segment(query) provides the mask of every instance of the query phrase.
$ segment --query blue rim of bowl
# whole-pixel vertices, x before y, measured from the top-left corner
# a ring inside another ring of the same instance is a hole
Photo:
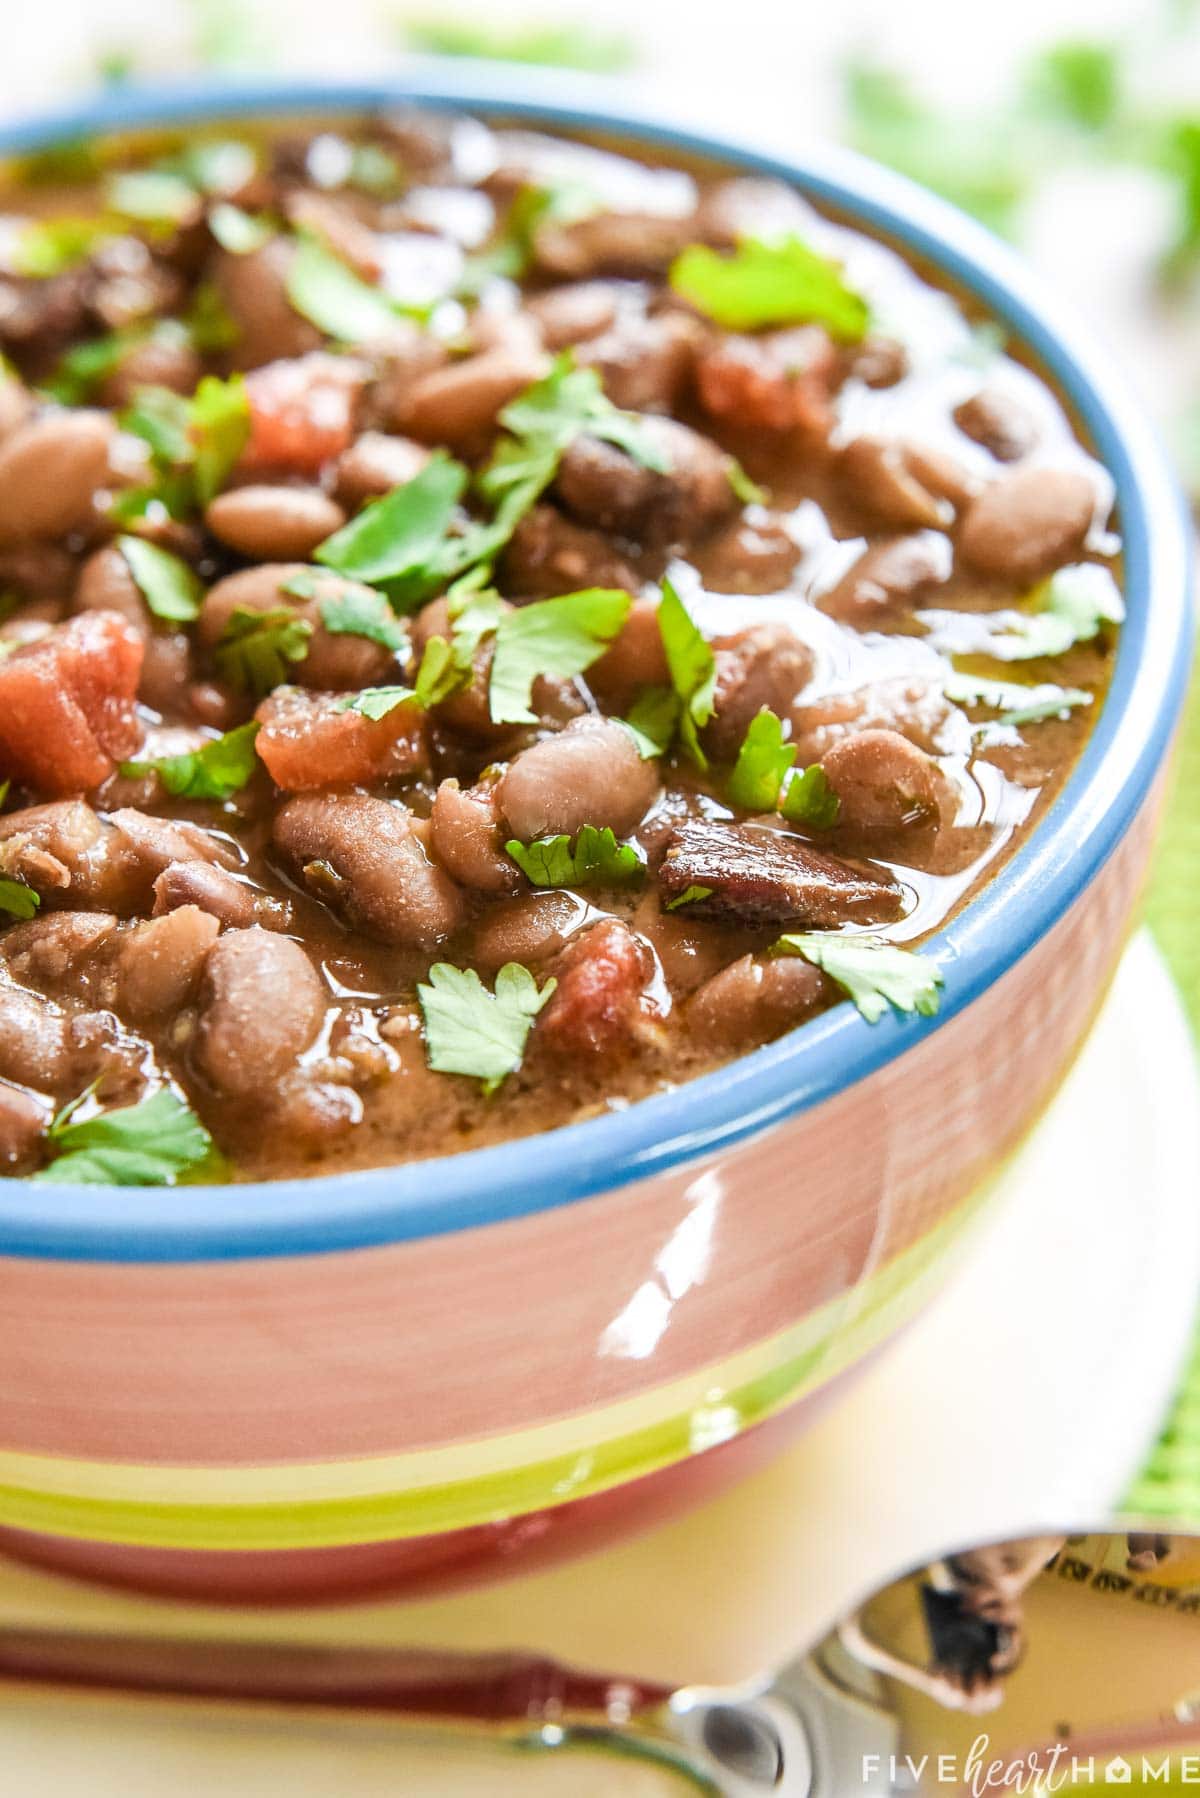
[[[846,1003],[712,1074],[601,1117],[507,1143],[400,1166],[238,1185],[146,1189],[84,1187],[0,1180],[0,1253],[49,1259],[148,1262],[205,1261],[347,1250],[476,1228],[593,1197],[734,1145],[862,1080],[954,1018],[1006,973],[1070,909],[1120,841],[1153,784],[1180,710],[1191,659],[1190,538],[1183,504],[1155,435],[1104,354],[1015,254],[973,221],[918,186],[848,151],[817,143],[789,160],[733,138],[698,133],[685,123],[646,117],[632,96],[600,79],[413,60],[388,81],[202,81],[114,94],[0,129],[0,157],[115,130],[219,121],[245,115],[347,113],[414,103],[617,135],[791,181],[810,197],[938,270],[1008,327],[1056,382],[1116,484],[1128,610],[1107,702],[1078,764],[1032,837],[960,915],[924,945],[946,977],[942,1006],[935,1018],[888,1016],[872,1027]]]

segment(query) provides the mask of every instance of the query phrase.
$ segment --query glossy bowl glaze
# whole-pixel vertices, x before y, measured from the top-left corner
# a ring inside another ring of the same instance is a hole
[[[1118,959],[1148,857],[1162,769],[1190,661],[1188,539],[1175,491],[1141,415],[1022,264],[978,226],[896,175],[826,148],[791,163],[639,117],[596,86],[555,77],[441,67],[397,84],[204,86],[117,97],[0,132],[0,155],[115,128],[249,115],[336,112],[414,101],[603,132],[791,180],[809,196],[938,270],[1008,326],[1063,394],[1116,484],[1129,610],[1107,702],[1079,765],[1035,834],[974,902],[927,946],[946,977],[941,1013],[866,1024],[847,1003],[717,1072],[631,1108],[542,1136],[425,1163],[281,1183],[145,1192],[0,1181],[0,1547],[87,1575],[215,1599],[297,1600],[490,1577],[595,1545],[717,1489],[799,1427],[918,1307],[936,1285],[997,1170],[1046,1103],[1083,1036]]]

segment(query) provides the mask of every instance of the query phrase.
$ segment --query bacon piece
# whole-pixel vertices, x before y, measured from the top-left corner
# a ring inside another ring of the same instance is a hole
[[[341,695],[281,687],[261,702],[256,715],[262,726],[256,740],[257,752],[277,786],[288,791],[316,790],[337,785],[371,784],[397,775],[410,774],[427,765],[424,712],[414,703],[401,702],[376,721],[354,710],[339,710]]]
[[[679,825],[672,834],[657,877],[665,901],[680,899],[692,888],[709,890],[687,901],[688,915],[726,919],[746,924],[796,923],[818,928],[832,928],[846,921],[877,922],[897,917],[901,907],[901,890],[890,874],[869,864],[851,863],[818,851],[801,838],[768,826],[691,821]]]
[[[555,1051],[572,1056],[600,1056],[634,1048],[652,1017],[644,992],[654,970],[653,958],[648,945],[622,922],[609,918],[590,927],[571,940],[554,968],[558,986],[536,1023],[538,1041]]]
[[[134,705],[145,648],[140,634],[126,619],[112,611],[84,613],[0,661],[0,774],[15,777],[44,794],[63,795],[91,790],[112,774],[117,761],[133,755],[143,732]]]

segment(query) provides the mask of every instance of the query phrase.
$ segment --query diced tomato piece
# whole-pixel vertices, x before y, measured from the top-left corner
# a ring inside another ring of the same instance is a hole
[[[250,435],[237,466],[243,471],[269,468],[314,474],[353,442],[355,409],[368,375],[367,366],[357,359],[315,352],[303,357],[273,362],[247,373],[245,380],[251,423]]]
[[[283,687],[265,698],[256,714],[261,726],[255,748],[276,785],[287,791],[315,790],[338,785],[369,784],[427,768],[424,713],[413,701],[398,704],[376,721],[352,710],[339,710],[340,695]]]
[[[114,611],[85,612],[0,661],[0,776],[16,778],[43,794],[57,796],[90,791],[111,775],[118,761],[132,756],[142,738],[142,729],[134,703],[144,655],[143,639],[131,623]]]

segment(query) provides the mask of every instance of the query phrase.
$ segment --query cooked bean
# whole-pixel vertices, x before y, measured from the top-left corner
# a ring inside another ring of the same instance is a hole
[[[950,748],[954,721],[963,722],[963,715],[946,700],[939,681],[899,675],[794,707],[791,714],[792,736],[797,746],[797,761],[801,766],[823,758],[829,747],[858,731],[879,729],[894,730],[924,749],[939,752]]]
[[[84,613],[0,661],[0,772],[19,777],[34,789],[54,796],[93,789],[112,773],[116,762],[133,754],[143,733],[133,705],[145,652],[141,637],[119,613],[106,611]]]
[[[576,364],[596,368],[607,396],[617,407],[638,412],[668,412],[676,406],[691,378],[697,349],[704,340],[704,328],[688,313],[673,311],[647,317],[634,315],[618,321],[610,330],[592,337],[576,349]]]
[[[572,935],[593,916],[587,903],[578,895],[569,891],[536,892],[491,906],[475,921],[470,934],[470,961],[491,976],[510,961],[532,968],[541,968],[564,947]]]
[[[554,351],[600,336],[616,322],[620,308],[631,290],[611,281],[591,280],[552,287],[529,297],[526,309],[539,322],[545,347]]]
[[[603,655],[587,672],[588,686],[616,710],[621,710],[635,696],[637,689],[644,686],[669,684],[670,675],[658,622],[658,597],[647,596],[634,601],[624,624]]]
[[[1022,583],[1037,581],[1071,560],[1081,550],[1096,511],[1096,490],[1089,476],[1082,471],[1023,465],[1000,477],[981,492],[963,516],[958,536],[958,550],[963,560],[980,573]]]
[[[784,716],[811,675],[813,662],[811,649],[784,624],[762,623],[713,642],[716,675],[713,718],[703,730],[703,744],[718,760],[735,757],[751,721],[764,706]]]
[[[138,923],[119,938],[116,972],[118,1005],[134,1021],[173,1017],[187,1002],[198,983],[208,955],[220,932],[219,920],[195,906],[189,904],[162,916]]]
[[[319,489],[310,487],[250,485],[231,489],[217,496],[206,509],[205,521],[210,531],[222,542],[240,554],[259,561],[275,562],[307,559],[315,548],[344,524],[347,518],[341,507]]]
[[[35,407],[33,396],[16,375],[0,368],[0,441],[5,440],[30,419]]]
[[[960,430],[987,449],[999,462],[1019,461],[1036,446],[1039,434],[1036,419],[1018,398],[1000,389],[985,386],[959,404],[954,410],[953,417]]]
[[[120,550],[109,545],[95,551],[81,567],[73,604],[76,612],[105,611],[120,613],[140,635],[144,646],[142,667],[138,685],[138,696],[157,711],[164,712],[181,705],[190,676],[190,640],[187,632],[154,619]]]
[[[195,1049],[196,1062],[204,1075],[221,1093],[270,1103],[269,1084],[283,1076],[312,1044],[324,1019],[326,993],[304,949],[289,938],[256,928],[226,932],[211,946],[204,968]]]
[[[62,546],[44,542],[20,544],[0,550],[0,585],[7,591],[15,591],[30,600],[50,600],[60,603],[70,593],[75,577],[75,558]]]
[[[217,864],[199,860],[170,862],[153,882],[155,917],[181,909],[200,910],[221,924],[236,928],[248,928],[256,924],[265,929],[288,931],[292,924],[292,907],[287,901],[274,896]]]
[[[832,397],[841,377],[841,361],[831,338],[817,326],[806,326],[754,337],[731,334],[722,337],[698,353],[696,364],[697,389],[702,406],[715,418],[728,421],[743,429],[780,433],[797,432],[814,440],[824,440],[833,425]]]
[[[641,583],[635,568],[603,534],[572,522],[550,504],[540,504],[524,517],[516,529],[502,560],[501,570],[506,589],[527,598],[551,597],[589,587],[636,591]]]
[[[67,801],[26,808],[0,816],[0,864],[11,874],[19,875],[49,902],[68,892],[72,904],[102,907],[124,916],[137,908],[148,885],[145,871],[125,834],[100,819],[83,801]]]
[[[554,966],[558,986],[535,1023],[536,1044],[545,1050],[572,1057],[592,1058],[627,1053],[652,1041],[654,1015],[645,995],[654,970],[653,957],[646,943],[619,920],[601,920],[573,937]]]
[[[22,426],[0,443],[0,544],[9,545],[33,539],[54,538],[89,529],[95,521],[96,498],[110,484],[110,457],[116,433],[114,421],[102,411],[53,411]]]
[[[0,939],[0,962],[17,985],[31,986],[55,998],[85,998],[97,1003],[107,1000],[98,952],[117,927],[118,919],[113,913],[85,911],[64,911],[40,916],[13,926]]]
[[[58,1092],[70,1081],[75,1064],[66,1014],[49,1000],[32,992],[0,985],[0,1078],[23,1083],[48,1092]]]
[[[925,531],[888,539],[868,547],[838,582],[817,600],[821,611],[863,629],[877,628],[891,616],[909,609],[950,578],[953,556],[950,542],[940,531]]]
[[[287,293],[287,280],[296,252],[295,242],[279,235],[248,254],[218,253],[212,263],[213,277],[224,304],[239,329],[235,354],[242,367],[255,368],[276,358],[298,358],[318,349],[322,341],[318,328],[294,311]]]
[[[402,429],[423,441],[470,447],[487,437],[494,428],[499,411],[513,398],[545,373],[548,365],[540,352],[499,349],[478,354],[426,374],[417,380],[393,415]]]
[[[690,217],[652,212],[604,210],[566,223],[547,218],[534,229],[534,256],[539,267],[556,277],[575,278],[604,274],[633,275],[649,274],[665,269],[688,241],[691,235]]]
[[[10,1171],[18,1170],[32,1161],[40,1142],[43,1131],[50,1120],[52,1107],[21,1086],[0,1079],[0,1166]]]
[[[946,528],[952,523],[957,508],[969,503],[974,487],[966,472],[949,457],[924,445],[863,435],[852,440],[840,453],[839,466],[843,484],[855,502],[879,520],[898,529]]]
[[[441,781],[430,813],[430,837],[433,854],[452,877],[464,886],[492,894],[516,892],[522,883],[518,870],[504,850],[504,836],[497,816],[495,786],[481,785],[464,792],[455,778]]]
[[[704,982],[688,999],[685,1015],[689,1031],[708,1047],[714,1044],[735,1048],[776,1036],[812,1013],[825,995],[826,981],[817,968],[799,958],[786,956],[761,958],[746,954]]]
[[[302,235],[312,235],[323,241],[334,254],[368,282],[376,282],[382,273],[381,240],[356,214],[344,196],[301,190],[285,197],[284,210],[289,221]]]
[[[660,785],[656,763],[641,758],[631,735],[616,721],[585,716],[520,753],[500,778],[495,792],[498,806],[513,836],[525,841],[562,832],[573,836],[584,823],[611,828],[619,838],[633,831],[651,805]]]
[[[733,519],[698,550],[696,561],[707,590],[725,593],[765,594],[782,591],[790,585],[795,570],[803,555],[803,550],[782,520],[762,515],[760,511],[753,517],[743,514]]]
[[[429,459],[430,450],[408,438],[375,431],[365,431],[338,458],[334,474],[336,498],[341,505],[352,510],[405,484],[417,475]]]
[[[696,216],[697,235],[705,241],[721,247],[732,247],[745,238],[770,240],[791,235],[806,236],[811,227],[813,213],[794,188],[781,181],[763,177],[745,176],[718,181],[704,193]]]
[[[302,796],[288,800],[275,816],[274,841],[284,856],[320,897],[331,897],[356,928],[382,941],[417,948],[431,948],[458,927],[466,910],[460,890],[428,857],[422,833],[408,808],[355,793],[332,796]]]
[[[839,823],[861,829],[895,829],[908,825],[946,822],[952,819],[956,805],[952,788],[935,761],[905,737],[889,729],[860,731],[831,746],[820,763],[840,803]]]
[[[668,466],[663,473],[646,466],[618,446],[584,434],[576,438],[562,457],[555,488],[564,505],[583,523],[651,544],[686,542],[704,534],[732,512],[738,503],[729,479],[730,459],[709,439],[673,419],[646,415],[639,426],[646,445],[662,456]]]
[[[658,871],[659,888],[667,901],[679,899],[693,887],[708,890],[687,902],[690,916],[722,918],[746,924],[797,923],[824,930],[848,921],[878,922],[898,917],[902,902],[901,890],[886,869],[852,863],[824,854],[799,837],[767,826],[690,822],[675,828]]]
[[[909,369],[909,358],[904,344],[896,339],[870,334],[856,349],[851,359],[851,373],[871,389],[884,389],[894,386],[905,377]]]
[[[119,808],[110,815],[110,822],[131,849],[148,882],[172,862],[192,859],[230,866],[237,858],[228,844],[199,825],[182,818],[170,819],[155,817],[132,808]]]
[[[101,397],[106,405],[114,408],[128,406],[141,388],[156,386],[188,397],[193,393],[204,371],[202,359],[186,338],[153,335],[127,349],[116,367],[104,380],[101,387]]]
[[[284,591],[285,584],[301,573],[312,573],[300,563],[264,563],[224,578],[208,591],[196,629],[200,642],[211,650],[218,644],[235,609],[260,612],[286,608],[312,625],[306,656],[292,668],[293,678],[308,687],[338,692],[385,683],[396,674],[395,652],[364,636],[327,631],[322,621],[322,605],[349,590],[359,590],[357,584],[333,573],[322,574],[319,597],[303,600]]]
[[[491,717],[489,691],[494,642],[489,636],[480,643],[474,655],[472,675],[469,684],[432,709],[438,720],[465,736],[483,743],[507,742],[513,735],[513,725],[495,722]],[[585,706],[573,682],[539,675],[532,684],[532,708],[544,724],[561,725],[583,712]],[[427,604],[415,618],[412,633],[415,650],[420,653],[433,635],[449,639],[453,628],[446,599],[438,599]]]

